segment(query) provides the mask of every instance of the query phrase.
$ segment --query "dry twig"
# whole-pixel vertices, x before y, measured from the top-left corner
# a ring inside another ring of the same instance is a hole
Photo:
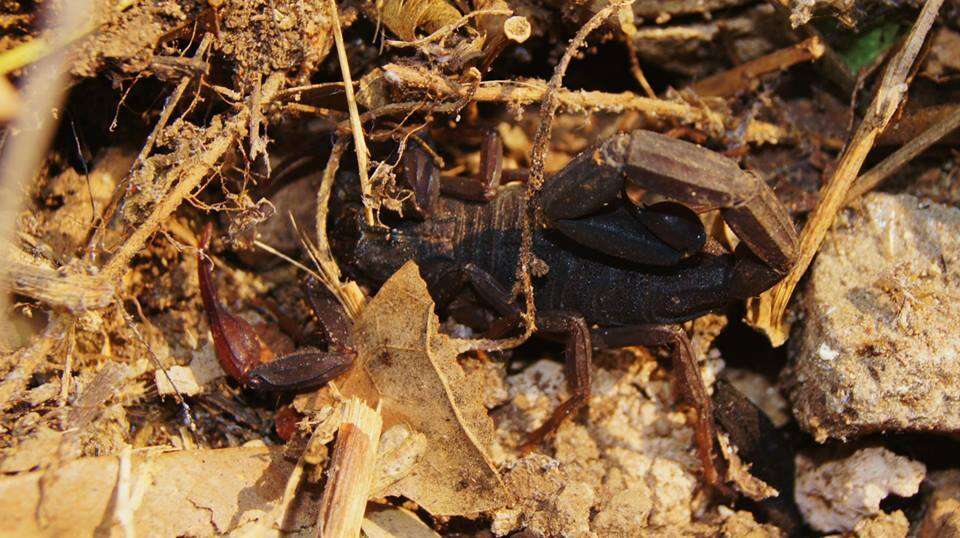
[[[235,139],[245,132],[250,111],[243,108],[219,128],[215,124],[207,129],[206,136],[213,138],[195,158],[181,163],[166,173],[171,180],[178,180],[177,184],[163,196],[140,226],[130,234],[105,265],[100,276],[109,282],[115,282],[126,272],[128,264],[149,238],[178,207],[183,200],[198,186],[200,182],[231,146]],[[282,82],[283,74],[272,74],[263,85],[262,104],[270,101]]]
[[[958,106],[918,136],[912,139],[892,154],[858,178],[847,194],[844,204],[849,205],[864,194],[875,188],[888,177],[914,158],[952,132],[960,126],[960,106]]]
[[[380,410],[369,408],[360,398],[350,398],[341,407],[341,419],[327,474],[327,478],[317,523],[317,536],[327,538],[352,538],[359,535],[365,509],[373,479],[378,446],[382,425]]]
[[[825,48],[820,37],[814,36],[794,45],[775,51],[699,81],[692,85],[691,89],[702,95],[722,97],[728,97],[750,89],[759,77],[774,72],[786,69],[793,65],[804,62],[817,60],[823,55]]]
[[[840,158],[833,175],[820,191],[820,200],[809,219],[801,234],[797,261],[790,273],[776,286],[748,303],[748,321],[765,332],[774,345],[782,345],[787,337],[787,330],[784,324],[784,315],[793,291],[810,264],[838,212],[843,206],[849,189],[857,177],[858,173],[876,138],[885,128],[901,104],[907,92],[907,77],[942,4],[942,0],[927,0],[903,46],[893,58],[885,71],[879,88],[864,118]]]
[[[632,92],[612,93],[597,91],[577,91],[560,88],[556,92],[557,107],[567,112],[636,111],[654,120],[672,120],[695,126],[716,136],[724,134],[726,123],[731,120],[717,111],[684,103],[640,96]],[[446,101],[463,99],[468,89],[465,85],[457,85],[433,72],[420,68],[396,64],[389,64],[383,67],[382,76],[388,84],[402,91],[421,95],[424,100],[437,100]],[[548,92],[548,83],[537,80],[521,81],[482,81],[471,97],[478,102],[497,102],[515,104],[521,106],[541,102]],[[768,132],[779,132],[784,139],[789,135],[783,128],[765,123]]]

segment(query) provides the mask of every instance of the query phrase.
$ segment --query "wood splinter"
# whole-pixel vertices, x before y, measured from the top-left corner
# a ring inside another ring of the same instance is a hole
[[[380,409],[372,409],[358,398],[350,398],[340,408],[341,417],[336,440],[327,472],[327,479],[320,506],[317,524],[317,536],[327,538],[353,538],[359,535],[372,482],[382,425]]]

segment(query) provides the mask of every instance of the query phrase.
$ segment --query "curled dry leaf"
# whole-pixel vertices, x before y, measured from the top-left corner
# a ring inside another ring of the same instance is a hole
[[[374,404],[378,398],[382,400],[384,432],[401,423],[426,437],[427,447],[423,455],[406,476],[381,490],[378,494],[406,496],[434,515],[456,515],[473,514],[501,507],[508,502],[509,496],[489,456],[494,434],[493,425],[482,403],[482,395],[472,389],[455,358],[467,349],[468,341],[451,338],[438,332],[439,322],[426,286],[415,263],[409,262],[388,280],[361,313],[354,327],[354,340],[358,353],[358,364],[339,387],[344,396],[362,396]]]

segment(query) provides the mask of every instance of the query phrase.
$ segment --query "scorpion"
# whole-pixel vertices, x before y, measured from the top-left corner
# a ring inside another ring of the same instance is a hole
[[[694,427],[697,450],[706,482],[721,488],[721,465],[715,458],[716,433],[711,405],[689,338],[680,324],[762,293],[784,277],[794,263],[798,237],[790,217],[769,186],[757,174],[743,169],[733,160],[698,145],[642,129],[616,135],[583,151],[551,177],[532,199],[535,325],[538,334],[564,341],[570,396],[530,435],[524,448],[534,447],[589,400],[592,350],[639,345],[668,347],[678,385],[696,412]],[[525,184],[514,182],[500,186],[502,150],[495,134],[486,136],[481,153],[481,175],[477,178],[443,178],[425,151],[408,145],[401,161],[402,175],[413,189],[414,217],[383,226],[366,226],[358,215],[345,256],[356,274],[378,286],[410,259],[417,262],[439,312],[445,312],[462,291],[469,290],[490,309],[493,321],[486,326],[487,335],[503,335],[520,328],[523,314],[510,291],[516,279],[524,214],[528,209]],[[254,338],[252,329],[217,302],[208,262],[200,261],[202,299],[210,320],[218,357],[227,372],[250,388],[273,391],[295,390],[324,384],[349,368],[355,357],[349,342],[349,323],[335,300],[314,284],[307,296],[326,334],[327,350],[308,348],[264,364],[265,346]],[[699,214],[715,209],[740,241],[733,250],[708,237]]]

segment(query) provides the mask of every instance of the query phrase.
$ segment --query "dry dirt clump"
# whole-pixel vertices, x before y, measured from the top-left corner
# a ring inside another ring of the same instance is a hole
[[[637,348],[608,356],[605,367],[595,368],[590,403],[583,421],[568,421],[559,429],[551,445],[552,455],[537,454],[517,459],[507,453],[502,454],[504,481],[517,498],[516,504],[494,512],[492,529],[499,537],[522,528],[536,536],[624,536],[666,534],[700,534],[719,522],[736,529],[778,536],[777,528],[758,525],[749,514],[737,513],[715,503],[698,479],[699,465],[688,415],[680,409],[669,378],[654,357]],[[501,442],[508,445],[518,443],[517,431],[528,431],[547,415],[567,393],[562,364],[541,360],[504,380],[509,401],[498,417]],[[703,367],[709,380],[722,366],[722,361],[714,358]]]
[[[829,437],[842,439],[859,434],[888,430],[956,431],[960,426],[960,413],[955,403],[960,397],[960,335],[955,327],[960,311],[960,209],[925,202],[909,195],[868,195],[860,209],[848,213],[823,248],[812,271],[804,298],[805,321],[799,338],[793,341],[792,352],[796,363],[791,374],[791,400],[799,423],[821,441]]]
[[[889,516],[881,512],[880,502],[890,494],[906,497],[916,495],[927,470],[923,464],[895,454],[884,448],[866,448],[858,451],[848,457],[817,464],[803,456],[799,457],[797,467],[796,500],[807,524],[820,532],[843,531],[853,531],[861,525],[874,525],[862,522],[879,515]],[[903,520],[901,513],[892,517]]]

